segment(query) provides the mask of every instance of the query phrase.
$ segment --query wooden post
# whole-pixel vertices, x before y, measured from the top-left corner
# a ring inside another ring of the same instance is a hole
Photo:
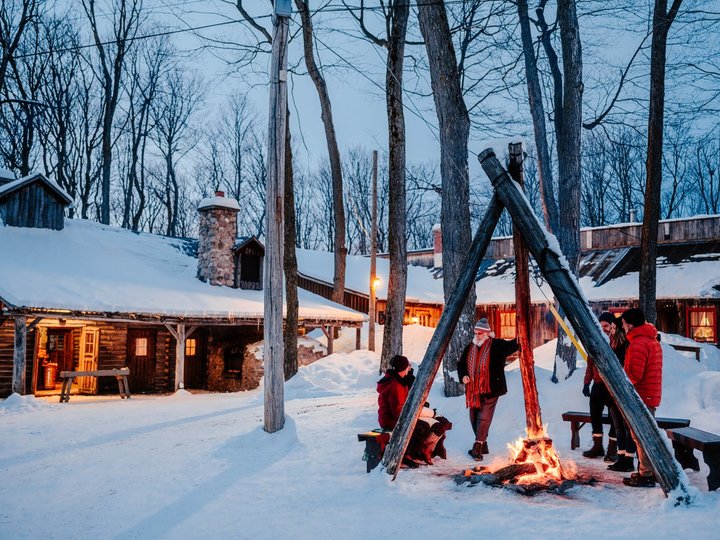
[[[502,212],[502,206],[494,195],[478,228],[460,274],[419,367],[415,382],[411,388],[385,452],[383,460],[387,473],[396,476],[420,412],[427,398],[429,391],[470,291],[475,284],[475,278],[496,226]]]
[[[271,434],[279,430],[284,426],[284,389],[283,306],[283,261],[285,154],[287,107],[287,63],[288,17],[276,12],[273,18],[274,33],[272,43],[272,57],[270,75],[270,89],[266,202],[266,250],[264,260],[264,429]],[[275,1],[276,10],[280,3]]]
[[[689,502],[688,488],[682,480],[683,474],[673,457],[654,419],[628,379],[610,346],[577,281],[568,267],[555,238],[546,231],[537,218],[524,195],[503,168],[491,149],[486,149],[478,156],[483,169],[493,184],[497,196],[510,213],[514,224],[520,231],[539,267],[588,353],[593,359],[604,382],[652,464],[661,486],[666,495],[675,489],[677,496],[676,503]]]
[[[184,375],[185,353],[186,329],[184,322],[179,322],[175,330],[171,325],[165,325],[176,340],[176,346],[175,379],[175,383],[174,387],[176,392],[177,391],[184,388]]]
[[[355,350],[357,350],[361,349],[361,327],[357,327],[356,330],[356,339]]]
[[[27,318],[23,315],[14,316],[15,327],[14,328],[14,343],[13,366],[12,391],[21,395],[25,395],[26,391],[26,359],[27,337]]]
[[[376,263],[377,241],[377,184],[378,162],[378,151],[374,150],[372,156],[373,161],[372,184],[371,219],[370,260],[370,279],[369,304],[368,350],[375,351],[375,339],[376,305]]]
[[[525,405],[527,434],[529,438],[536,438],[544,434],[534,368],[534,358],[532,346],[530,339],[530,299],[529,258],[526,245],[518,228],[513,226],[513,240],[515,259],[516,278],[515,283],[517,340],[520,346],[520,367]],[[523,169],[523,156],[522,143],[510,143],[508,147],[509,151],[508,173],[522,188],[524,184]]]

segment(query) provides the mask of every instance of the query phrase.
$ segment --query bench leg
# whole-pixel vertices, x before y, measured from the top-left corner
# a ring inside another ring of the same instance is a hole
[[[573,450],[580,446],[579,435],[579,431],[583,424],[577,421],[571,421],[571,449]]]
[[[371,472],[380,462],[382,458],[381,448],[377,441],[374,438],[366,440],[365,453],[363,458],[366,462],[367,469],[367,473]]]
[[[70,391],[72,386],[73,379],[72,377],[68,377],[64,379],[61,391],[60,402],[69,402],[70,395]]]
[[[130,396],[129,384],[128,380],[127,375],[123,375],[122,378],[124,384],[125,392],[125,397],[126,399],[130,399],[131,395]]]
[[[677,441],[672,441],[675,457],[676,459],[683,469],[689,468],[695,471],[699,471],[700,469],[698,460],[694,454],[693,449],[684,445]]]
[[[711,449],[707,449],[703,451],[703,457],[705,462],[709,468],[709,474],[707,478],[709,491],[713,491],[720,488],[720,449],[715,448]]]

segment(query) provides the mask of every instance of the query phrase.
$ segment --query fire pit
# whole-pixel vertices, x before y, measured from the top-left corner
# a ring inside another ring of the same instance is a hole
[[[511,456],[508,464],[494,470],[489,466],[478,465],[453,477],[458,486],[467,482],[471,485],[482,484],[509,489],[520,494],[531,496],[544,491],[563,495],[569,488],[579,484],[591,485],[596,482],[596,478],[582,478],[576,474],[573,467],[563,467],[559,457],[553,446],[552,442],[544,430],[535,437],[520,438],[513,444],[508,444]]]

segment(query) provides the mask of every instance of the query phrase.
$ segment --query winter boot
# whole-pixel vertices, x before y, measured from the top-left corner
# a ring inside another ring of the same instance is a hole
[[[475,442],[472,449],[468,451],[468,454],[472,457],[477,461],[483,460],[482,459],[482,443],[480,442]]]
[[[605,451],[602,444],[602,434],[593,434],[593,446],[587,451],[583,452],[583,456],[588,458],[592,458],[601,457],[605,455]]]
[[[483,442],[482,443],[482,455],[489,454],[489,451],[488,446],[486,441],[485,441]]]
[[[607,450],[604,459],[605,462],[614,462],[618,459],[617,448],[617,440],[611,437],[609,440]]]
[[[623,478],[623,484],[632,487],[655,487],[656,483],[655,477],[652,474],[648,475],[634,474],[629,477]]]
[[[634,456],[632,455],[621,454],[616,462],[608,466],[607,469],[612,471],[621,472],[631,472],[635,470],[634,461]]]

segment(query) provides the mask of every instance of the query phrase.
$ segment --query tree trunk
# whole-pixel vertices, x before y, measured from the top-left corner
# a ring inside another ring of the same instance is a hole
[[[347,250],[345,244],[346,233],[342,170],[340,155],[336,136],[330,99],[326,83],[314,59],[313,44],[313,27],[309,9],[308,2],[301,0],[295,0],[302,20],[304,55],[305,62],[310,76],[316,88],[320,102],[321,110],[321,117],[324,126],[329,159],[332,182],[334,222],[334,274],[332,300],[340,304],[344,304],[344,293]]]
[[[583,92],[582,71],[582,56],[578,21],[575,0],[558,0],[558,21],[560,28],[564,77],[563,79],[561,121],[556,121],[559,182],[558,186],[559,214],[557,234],[559,243],[573,274],[577,275],[580,253],[580,220],[582,97]],[[560,329],[559,334],[554,373],[554,380],[557,379],[558,365],[567,370],[565,378],[570,377],[576,368],[576,351]]]
[[[513,232],[513,239],[516,275],[515,283],[517,339],[520,347],[519,358],[525,404],[527,435],[531,438],[538,438],[543,432],[543,427],[534,368],[534,361],[532,345],[530,341],[530,289],[529,260],[527,248],[519,230],[514,225]],[[513,179],[523,188],[524,183],[523,174],[523,158],[522,143],[511,144],[509,146],[509,162],[508,171]]]
[[[390,265],[381,365],[381,371],[386,368],[390,359],[397,354],[402,354],[402,339],[407,279],[406,219],[405,152],[405,129],[402,88],[405,41],[409,11],[409,0],[396,0],[393,6],[392,23],[389,37],[386,73],[386,96],[389,138],[388,182],[389,186],[388,236]]]
[[[433,95],[439,124],[441,163],[442,195],[441,219],[443,251],[443,277],[444,299],[448,302],[460,272],[471,241],[469,201],[468,143],[470,120],[463,97],[455,52],[445,7],[443,0],[432,0],[418,5],[420,27],[427,49]],[[476,293],[473,287],[469,293],[443,361],[443,372],[446,396],[461,396],[465,388],[456,377],[458,360],[464,348],[471,339],[475,316]]]
[[[289,117],[289,109],[287,115],[285,158],[285,174],[284,227],[285,231],[284,254],[284,266],[286,303],[286,313],[284,331],[284,377],[286,381],[296,374],[298,370],[298,315],[299,309],[297,284],[298,278],[296,250],[296,231],[294,185],[291,139]]]
[[[554,192],[552,165],[547,139],[544,105],[530,27],[527,0],[517,0],[527,84],[529,106],[533,122],[534,138],[537,154],[541,201],[546,225],[551,232],[556,231],[558,222],[558,210]]]
[[[641,259],[639,279],[639,306],[644,311],[646,319],[651,322],[656,322],[656,267],[658,224],[660,213],[662,182],[662,162],[664,118],[665,72],[666,61],[667,39],[670,27],[680,7],[682,0],[675,0],[668,13],[667,8],[667,0],[655,0],[651,52],[650,93],[646,168],[647,172],[640,254]]]

